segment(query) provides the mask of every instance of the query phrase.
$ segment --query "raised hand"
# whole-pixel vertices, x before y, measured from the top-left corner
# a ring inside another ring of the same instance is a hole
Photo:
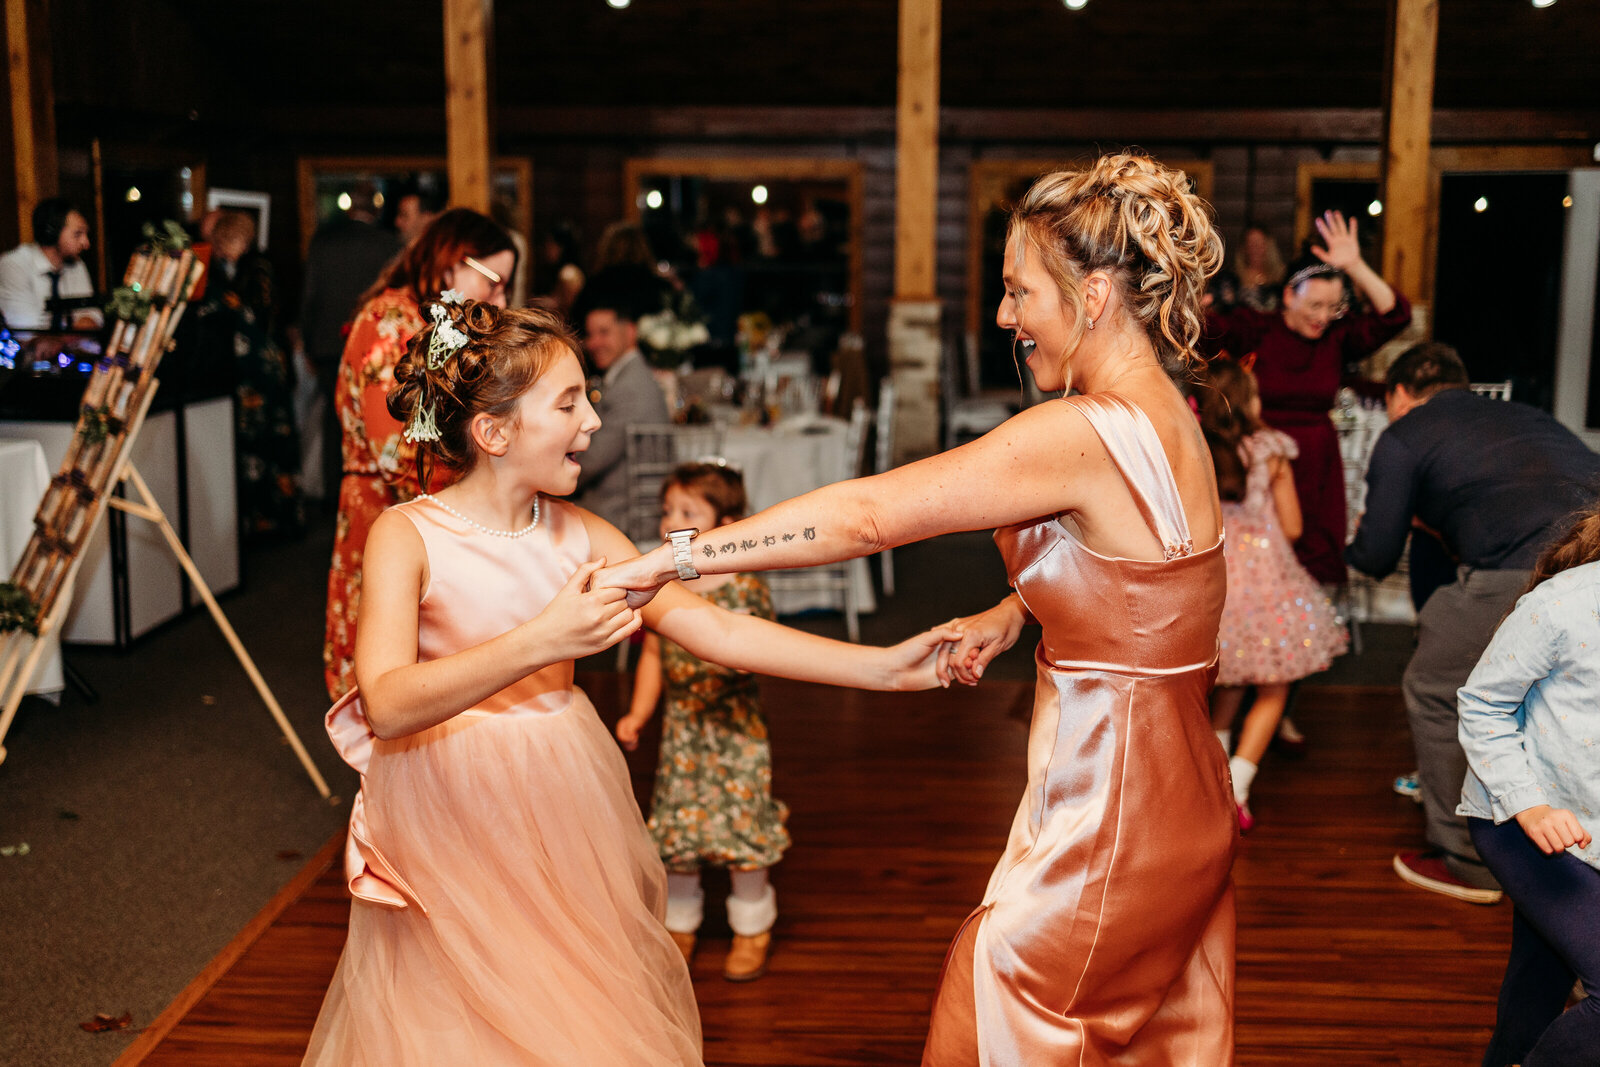
[[[1324,243],[1323,247],[1311,246],[1312,253],[1325,263],[1347,272],[1363,260],[1357,236],[1357,221],[1353,216],[1347,220],[1338,210],[1330,210],[1315,220],[1315,226]]]
[[[539,623],[548,628],[552,641],[564,659],[573,659],[600,652],[633,633],[642,623],[642,617],[628,605],[625,591],[617,588],[590,588],[592,578],[605,564],[605,558],[580,565],[538,617]]]
[[[993,608],[974,615],[952,620],[947,626],[960,634],[959,640],[940,648],[937,667],[940,684],[946,686],[953,680],[974,686],[982,676],[984,669],[994,658],[1014,645],[1026,620],[1014,597],[1008,596]]]
[[[1552,855],[1574,845],[1587,849],[1593,839],[1570,810],[1551,807],[1547,805],[1538,805],[1518,813],[1515,818],[1529,838],[1546,854]]]

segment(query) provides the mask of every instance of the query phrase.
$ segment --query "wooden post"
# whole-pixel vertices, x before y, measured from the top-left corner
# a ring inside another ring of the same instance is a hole
[[[1429,303],[1431,295],[1422,291],[1424,259],[1432,205],[1429,165],[1432,105],[1438,26],[1438,0],[1390,0],[1388,91],[1385,103],[1385,141],[1381,194],[1384,210],[1384,235],[1381,273],[1392,286],[1416,302]]]
[[[939,385],[942,353],[942,310],[936,294],[936,260],[941,0],[899,0],[899,51],[896,147],[895,293],[887,326],[890,373],[895,384],[896,406],[893,416],[897,460],[929,454],[938,448],[941,426]]]
[[[447,148],[451,204],[488,213],[491,203],[491,172],[492,138],[490,116],[491,97],[489,52],[494,0],[444,0]]]
[[[928,300],[935,296],[935,262],[937,203],[940,52],[940,0],[899,0],[899,62],[897,120],[895,299]]]
[[[48,0],[5,0],[5,22],[10,100],[10,119],[14,150],[14,176],[20,241],[31,240],[31,210],[38,200],[55,195],[57,188],[54,104],[52,77]]]

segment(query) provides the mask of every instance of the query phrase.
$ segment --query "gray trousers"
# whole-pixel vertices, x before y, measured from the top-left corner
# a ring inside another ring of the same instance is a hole
[[[1499,888],[1471,842],[1465,817],[1455,815],[1468,765],[1458,735],[1457,692],[1466,682],[1505,614],[1514,604],[1530,577],[1528,570],[1473,570],[1462,566],[1454,583],[1440,587],[1428,600],[1420,614],[1418,646],[1404,674],[1403,689],[1416,757],[1426,822],[1426,836],[1430,845],[1444,850],[1446,865],[1456,877],[1478,888]]]

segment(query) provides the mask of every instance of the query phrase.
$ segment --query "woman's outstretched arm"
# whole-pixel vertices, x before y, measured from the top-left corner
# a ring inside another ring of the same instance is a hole
[[[753,516],[700,534],[692,544],[696,570],[708,574],[803,567],[853,558],[947,533],[995,528],[1075,508],[1096,493],[1124,483],[1088,421],[1068,404],[1047,403],[1025,410],[985,436],[966,445],[878,475],[835,483],[773,506]],[[628,588],[635,606],[676,574],[670,545],[664,545],[624,564],[601,572],[595,584]]]
[[[953,628],[937,627],[889,648],[860,645],[819,637],[756,616],[724,610],[675,583],[669,583],[642,611],[645,623],[653,630],[673,640],[699,658],[736,670],[863,689],[902,691],[931,688],[940,684],[934,661],[941,644],[955,642],[961,635]],[[594,552],[617,556],[631,550],[626,537],[605,521],[588,514],[585,518]]]

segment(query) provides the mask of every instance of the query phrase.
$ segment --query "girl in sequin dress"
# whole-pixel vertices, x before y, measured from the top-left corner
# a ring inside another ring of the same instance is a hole
[[[1347,647],[1347,634],[1319,585],[1296,559],[1291,546],[1301,529],[1301,516],[1290,463],[1298,453],[1294,440],[1260,422],[1260,401],[1253,373],[1230,359],[1218,359],[1209,366],[1207,383],[1198,391],[1200,415],[1216,468],[1226,530],[1227,595],[1219,635],[1219,672],[1212,698],[1213,725],[1226,752],[1230,745],[1232,727],[1248,688],[1255,687],[1255,697],[1242,725],[1230,766],[1241,831],[1248,831],[1255,823],[1247,801],[1259,762],[1278,727],[1292,682],[1323,670]]]

